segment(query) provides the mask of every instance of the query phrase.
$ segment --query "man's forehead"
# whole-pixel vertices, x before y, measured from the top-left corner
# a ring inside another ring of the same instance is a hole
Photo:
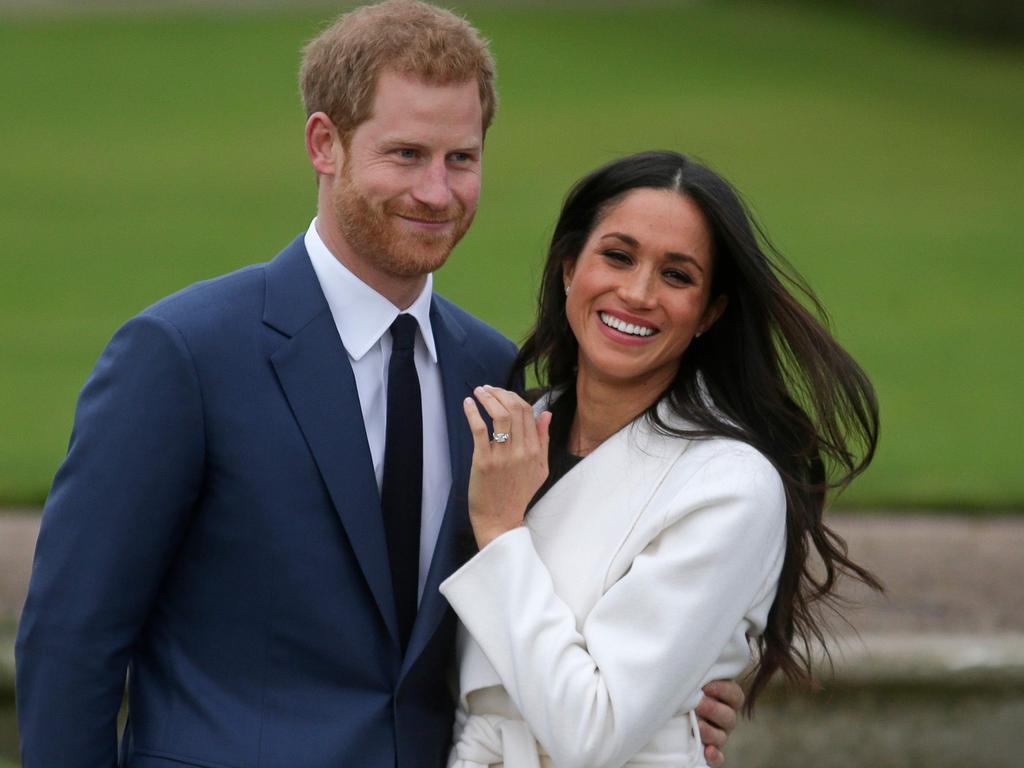
[[[476,81],[447,84],[434,84],[415,77],[384,71],[378,80],[373,109],[367,121],[372,128],[376,141],[433,142],[441,141],[458,145],[463,149],[482,145],[482,108]]]
[[[475,79],[447,82],[436,82],[417,75],[397,72],[385,69],[378,76],[375,85],[374,104],[378,104],[383,100],[402,99],[420,103],[441,99],[457,99],[467,105],[472,104],[482,109],[478,83]]]

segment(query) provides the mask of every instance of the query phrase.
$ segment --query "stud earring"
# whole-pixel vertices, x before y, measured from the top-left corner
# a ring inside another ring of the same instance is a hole
[[[567,295],[569,294],[570,286],[571,285],[567,284],[565,286],[565,294]]]

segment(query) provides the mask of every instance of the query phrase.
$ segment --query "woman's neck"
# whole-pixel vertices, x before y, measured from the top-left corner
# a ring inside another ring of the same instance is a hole
[[[632,386],[626,387],[588,377],[578,376],[576,383],[576,410],[569,433],[568,448],[571,453],[584,457],[594,450],[603,442],[638,417],[654,402],[665,388],[659,383],[655,386]]]

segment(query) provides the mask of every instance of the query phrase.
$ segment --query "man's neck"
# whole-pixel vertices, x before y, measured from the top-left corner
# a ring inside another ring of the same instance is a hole
[[[421,275],[410,277],[397,276],[375,268],[365,259],[359,259],[341,235],[338,226],[332,226],[328,215],[326,219],[323,210],[318,210],[316,230],[324,244],[333,256],[347,269],[360,280],[372,288],[401,310],[405,310],[415,302],[422,292],[426,283],[427,275]]]

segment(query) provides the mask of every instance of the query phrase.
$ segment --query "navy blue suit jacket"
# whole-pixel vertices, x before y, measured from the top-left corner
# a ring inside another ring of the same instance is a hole
[[[465,498],[472,446],[460,403],[476,384],[504,382],[516,348],[498,333],[436,295],[431,310],[448,420],[453,487],[407,654],[400,652],[379,499],[351,367],[300,237],[272,261],[191,287],[156,304],[125,324],[109,343],[81,394],[68,453],[48,497],[17,643],[17,694],[24,768],[346,768],[357,766],[436,768],[445,762],[455,706],[447,677],[453,658],[454,617],[436,588],[460,563],[469,529]],[[118,757],[115,722],[128,670],[129,721]]]

